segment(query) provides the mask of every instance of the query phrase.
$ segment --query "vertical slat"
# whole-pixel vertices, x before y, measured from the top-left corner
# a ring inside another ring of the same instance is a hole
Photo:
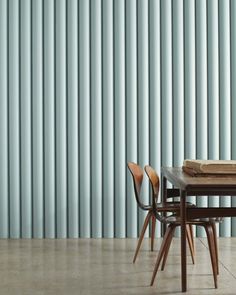
[[[67,236],[67,170],[66,147],[66,139],[67,141],[66,129],[67,125],[66,120],[66,111],[67,107],[66,98],[66,4],[65,0],[56,1],[56,47],[56,200],[57,206],[56,210],[57,220],[57,237],[62,238]]]
[[[230,17],[231,25],[231,109],[231,114],[236,114],[236,82],[235,84],[236,78],[236,1],[232,0],[231,0],[230,5],[230,9],[231,13]],[[231,118],[231,131],[232,153],[231,155],[234,160],[236,159],[236,116],[232,115]],[[232,217],[232,223],[231,234],[234,238],[236,235],[236,217]],[[231,202],[232,207],[236,207],[236,196],[232,197],[232,204]]]
[[[161,0],[161,113],[162,135],[161,139],[162,145],[161,149],[162,151],[162,166],[172,166],[172,37],[172,30],[171,13],[172,9],[170,0]]]
[[[19,107],[20,107],[19,98],[19,4],[18,0],[12,0],[8,2],[9,8],[9,17],[8,21],[9,31],[8,41],[9,39],[8,48],[8,69],[9,77],[8,75],[9,83],[8,81],[9,101],[9,191],[10,213],[10,238],[20,238],[20,127],[19,129],[20,124]]]
[[[32,1],[32,70],[32,126],[32,130],[33,134],[32,136],[33,144],[32,148],[33,174],[33,237],[42,238],[43,236],[43,165],[43,70],[42,66],[43,62],[42,25],[42,1]]]
[[[21,177],[21,220],[22,230],[21,230],[23,238],[30,238],[32,234],[32,188],[31,175],[32,171],[31,169],[32,165],[31,158],[31,92],[31,5],[29,0],[27,1],[21,1],[20,4],[20,54],[20,91],[21,103],[20,107],[21,111],[21,125],[21,171],[20,169]]]
[[[185,0],[184,3],[184,99],[185,107],[184,111],[185,135],[185,159],[196,159],[196,75],[195,52],[195,47],[196,43],[195,36],[195,0]],[[195,203],[196,199],[195,197],[190,197],[189,200]]]
[[[55,65],[54,40],[54,0],[44,1],[44,71],[44,183],[45,205],[45,238],[55,238],[55,91],[54,87],[55,83],[55,76],[54,69]]]
[[[219,60],[218,25],[218,2],[214,0],[210,0],[207,2],[208,30],[207,40],[208,48],[208,57],[207,55],[208,63],[208,144],[209,142],[208,151],[208,155],[209,159],[219,159]],[[219,207],[219,197],[215,196],[209,196],[208,202],[209,206],[213,207],[214,206]]]
[[[89,54],[90,42],[90,38],[89,31],[90,33],[89,16],[89,1],[80,0],[79,3],[79,133],[80,137],[79,140],[80,144],[79,149],[79,158],[80,168],[79,172],[80,178],[80,237],[90,237],[90,166],[90,59]]]
[[[102,81],[101,77],[102,73],[102,65],[101,60],[102,56],[101,47],[101,0],[91,0],[91,147],[92,191],[92,236],[96,238],[102,236],[102,116]]]
[[[7,30],[8,27],[7,22],[7,14],[8,16],[7,7],[7,0],[1,0],[0,3],[0,60],[0,197],[0,238],[7,238],[9,233],[8,220],[8,97],[7,80],[7,59],[8,55],[7,50],[7,39],[8,41]]]
[[[113,2],[109,0],[103,0],[102,13],[103,17],[102,19],[103,23],[102,28],[102,49],[103,47],[102,58],[103,62],[102,67],[102,89],[103,107],[102,111],[103,127],[103,199],[103,233],[104,237],[111,238],[114,236],[114,139],[113,135],[114,131],[114,123],[113,96],[114,98],[113,83],[114,76],[113,67]]]
[[[161,58],[161,166],[172,166],[173,156],[173,152],[172,148],[173,144],[173,117],[172,94],[172,0],[161,0]],[[168,188],[171,185],[167,183]]]
[[[150,118],[149,120],[150,124],[150,142],[150,164],[158,173],[160,176],[161,158],[161,75],[161,71],[160,66],[161,62],[160,57],[161,46],[160,39],[160,1],[152,0],[149,3],[149,84],[150,106],[149,104]],[[156,227],[156,233],[157,237],[161,237],[161,231],[160,222],[157,222]]]
[[[148,64],[149,60],[148,47],[148,0],[138,0],[138,11],[137,15],[138,19],[138,134],[139,132],[138,141],[138,159],[139,163],[143,168],[149,161],[149,100],[149,71]],[[148,178],[144,176],[142,187],[142,199],[144,203],[149,204],[149,187]],[[139,231],[141,231],[146,213],[145,214],[143,210],[139,210]]]
[[[207,21],[206,0],[197,0],[196,3],[196,97],[197,119],[197,143],[197,151],[196,157],[199,159],[207,159],[208,155],[208,143],[207,120]],[[197,199],[198,206],[207,206],[208,201],[206,196]],[[203,229],[199,227],[197,231],[199,235],[205,234],[204,233]]]
[[[184,45],[183,34],[184,30],[183,25],[183,0],[177,0],[173,2],[173,40],[173,78],[173,143],[174,147],[173,156],[173,166],[181,166],[183,162],[184,154]]]
[[[220,84],[220,158],[229,160],[231,157],[231,102],[230,79],[230,9],[229,0],[219,0],[219,49],[220,57],[219,62]],[[230,218],[225,218],[223,222],[220,226],[220,235],[226,237],[231,235],[231,222]],[[231,196],[220,197],[220,204],[224,207],[231,206]]]
[[[66,2],[68,6],[67,11],[67,35],[68,33],[67,42],[67,50],[68,48],[67,57],[67,74],[68,72],[67,81],[67,91],[68,109],[67,113],[68,117],[68,183],[68,235],[70,238],[74,238],[78,237],[79,229],[79,224],[78,215],[79,205],[78,201],[79,193],[79,165],[78,154],[79,148],[78,144],[79,142],[78,135],[79,137],[78,128],[78,24],[78,5],[76,0]]]
[[[125,237],[126,233],[126,213],[125,199],[126,195],[125,182],[126,175],[125,173],[126,169],[125,156],[125,9],[124,0],[114,0],[114,78],[115,82],[114,86],[115,94],[114,92],[115,100],[115,171],[115,180],[116,178],[115,187],[115,237]]]
[[[173,166],[181,166],[183,162],[184,156],[184,42],[183,35],[184,31],[183,16],[183,0],[177,0],[172,2],[173,7],[172,8],[172,60],[173,73],[172,75],[173,79],[172,83],[173,91]],[[179,228],[175,235],[179,236]]]
[[[135,0],[130,1],[126,1],[126,143],[126,156],[127,162],[133,162],[137,163],[137,14],[136,16],[137,9],[137,5]],[[127,186],[127,237],[137,237],[137,206],[135,198],[134,191],[133,181],[130,173],[127,171],[127,178],[126,182]]]
[[[234,0],[136,0],[101,0],[97,1],[35,0],[0,0],[0,195],[0,237],[39,237],[90,237],[91,231],[94,237],[114,237],[137,236],[137,214],[132,181],[126,167],[126,161],[137,161],[143,166],[149,162],[159,172],[161,166],[181,165],[183,157],[188,158],[236,159],[235,115],[236,105],[236,87],[234,82],[236,75],[236,31],[235,27],[236,5]],[[236,236],[236,220],[227,218],[221,226],[221,236]],[[236,206],[236,199],[209,197],[210,206]],[[148,186],[145,178],[143,195],[144,202],[148,202]],[[198,198],[198,206],[207,206],[207,197]],[[143,221],[143,212],[139,219],[139,226]]]

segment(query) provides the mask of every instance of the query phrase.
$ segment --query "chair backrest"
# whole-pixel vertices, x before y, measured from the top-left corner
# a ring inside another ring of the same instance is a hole
[[[152,206],[153,212],[158,220],[161,222],[165,222],[165,218],[162,217],[158,210],[157,203],[159,193],[159,189],[160,185],[159,177],[156,172],[151,166],[147,165],[146,165],[144,169],[149,179],[152,189]]]
[[[141,188],[143,180],[143,169],[137,164],[133,162],[128,162],[127,166],[132,175],[134,187],[135,195],[136,200],[138,205],[143,209],[145,209],[145,205],[141,202],[140,195]]]
[[[146,164],[145,169],[144,167],[146,173],[149,178],[151,185],[153,194],[155,195],[156,200],[156,202],[158,197],[160,185],[159,177],[156,172],[151,166],[147,165]]]

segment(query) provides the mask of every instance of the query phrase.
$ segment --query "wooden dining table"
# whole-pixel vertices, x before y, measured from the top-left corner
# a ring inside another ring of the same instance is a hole
[[[181,227],[181,278],[182,292],[187,292],[187,275],[186,252],[186,223],[188,219],[208,217],[236,217],[236,207],[200,207],[186,208],[187,196],[194,196],[198,197],[205,196],[236,196],[236,175],[213,176],[194,177],[184,172],[181,167],[161,167],[162,191],[161,198],[164,203],[170,197],[180,196],[180,205]],[[173,188],[167,188],[167,181],[173,185]]]

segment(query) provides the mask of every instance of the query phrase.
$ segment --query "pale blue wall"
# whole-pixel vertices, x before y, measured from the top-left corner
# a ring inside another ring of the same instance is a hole
[[[160,166],[180,166],[185,158],[236,159],[236,52],[236,0],[79,0],[0,0],[0,237],[24,238],[35,237],[136,237],[144,218],[144,213],[137,211],[131,178],[126,168],[126,161],[134,161],[143,165],[150,163],[160,172]],[[206,196],[198,200],[199,205],[236,205],[236,201],[228,197],[223,198]],[[236,235],[236,221],[228,217],[220,227],[220,235],[225,236]],[[144,200],[148,203],[149,187],[145,178],[143,194]],[[158,223],[156,236],[160,236],[160,227]]]

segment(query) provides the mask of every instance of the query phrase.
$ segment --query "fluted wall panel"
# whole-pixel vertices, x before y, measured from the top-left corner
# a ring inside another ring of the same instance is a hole
[[[160,41],[161,45],[161,95],[160,93],[161,99],[161,140],[162,147],[161,164],[163,166],[172,166],[173,162],[173,149],[172,151],[173,143],[173,108],[172,104],[173,92],[172,94],[173,85],[172,80],[173,76],[172,69],[172,0],[161,0],[161,6],[160,4],[161,14],[161,29]]]
[[[102,128],[102,156],[103,194],[102,193],[103,211],[102,217],[103,223],[103,237],[114,237],[114,165],[114,91],[114,68],[113,59],[114,55],[113,48],[113,25],[114,23],[113,2],[109,0],[103,0],[102,3]]]
[[[173,2],[172,16],[173,38],[172,36],[173,46],[172,44],[173,51],[173,60],[172,64],[173,66],[172,70],[173,84],[173,112],[172,110],[173,118],[173,166],[181,166],[184,156],[184,34],[183,11],[183,0],[178,0]]]
[[[219,0],[219,67],[220,83],[219,87],[220,99],[219,106],[220,104],[220,158],[228,160],[231,158],[231,107],[230,70],[230,1],[228,0],[225,1]],[[223,236],[231,236],[231,223],[230,218],[225,218],[220,228],[221,234]],[[220,199],[221,205],[225,207],[231,207],[231,196],[226,196]]]
[[[68,171],[67,175],[68,183],[67,182],[68,187],[67,192],[68,196],[67,211],[69,217],[67,227],[68,231],[68,235],[75,238],[78,237],[79,229],[79,201],[78,197],[79,193],[79,135],[78,113],[79,111],[78,102],[78,34],[78,1],[74,0],[68,2],[67,13],[67,133],[68,131],[67,140],[67,167]]]
[[[196,138],[197,136],[196,145],[196,158],[201,159],[206,159],[208,156],[208,129],[206,128],[207,124],[208,111],[207,96],[207,88],[208,84],[207,77],[207,2],[204,0],[200,0],[195,2],[196,28]],[[197,206],[207,206],[207,197],[205,196],[197,199]],[[205,231],[199,227],[198,230],[199,234],[201,234]]]
[[[44,64],[43,68],[44,86],[44,157],[44,182],[45,218],[45,230],[44,234],[46,238],[54,238],[56,231],[56,221],[55,219],[56,215],[55,200],[56,194],[55,177],[56,173],[55,166],[55,117],[55,77],[55,51],[54,53],[55,43],[54,36],[55,24],[54,1],[52,0],[44,2],[43,38],[44,42]]]
[[[138,161],[143,168],[149,161],[149,132],[146,131],[149,130],[149,74],[148,70],[149,60],[148,61],[149,54],[148,50],[149,46],[148,37],[148,0],[137,0],[137,21],[138,19],[137,28],[137,42],[138,46],[137,61],[137,67],[138,71],[137,80],[138,86],[137,84],[138,110]],[[147,178],[143,178],[143,201],[146,205],[149,201],[149,184]],[[140,232],[142,228],[146,213],[145,214],[143,210],[139,210],[139,222],[138,227]]]
[[[126,144],[125,137],[125,0],[114,0],[114,63],[114,134],[114,164],[115,190],[114,194],[115,200],[115,236],[120,237],[125,237],[126,233],[126,201],[125,177],[126,167],[125,148]]]
[[[184,3],[184,126],[185,134],[184,147],[185,151],[184,156],[188,159],[196,159],[196,52],[195,48],[196,44],[195,27],[196,22],[195,11],[195,0],[185,0]],[[191,197],[188,199],[192,202],[195,202],[195,197]]]
[[[208,70],[208,135],[208,157],[215,160],[219,159],[219,51],[218,20],[218,5],[217,1],[212,0],[207,2],[207,48]],[[215,206],[219,206],[219,197],[215,196],[210,196],[208,200],[208,205],[213,207]]]
[[[137,156],[138,149],[137,145],[138,137],[138,120],[138,116],[137,112],[138,108],[137,95],[137,53],[137,5],[136,0],[126,1],[126,143],[126,159],[133,162],[138,162],[138,154]],[[130,212],[127,215],[127,236],[132,237],[136,237],[138,228],[137,227],[137,209],[134,192],[133,186],[132,179],[128,173],[126,173],[126,182],[127,188],[126,193],[128,197],[127,200],[127,212]]]
[[[23,238],[30,238],[32,231],[32,226],[31,222],[32,218],[32,214],[31,210],[32,206],[32,182],[30,181],[32,173],[32,162],[31,143],[32,135],[31,128],[32,124],[31,115],[31,8],[30,1],[22,1],[20,4],[20,75],[20,120],[21,144],[20,148],[21,154],[21,167],[20,171],[21,175],[21,228],[21,233]]]
[[[90,8],[89,1],[80,0],[79,3],[79,64],[79,93],[78,97],[80,97],[79,102],[79,188],[80,186],[79,193],[79,203],[79,219],[80,223],[79,232],[80,236],[85,237],[90,237],[90,228],[91,220],[90,216],[91,192],[90,185],[91,181],[90,166],[91,165],[90,158],[90,40],[89,36],[90,32]]]
[[[1,194],[0,203],[0,236],[6,239],[9,235],[9,196],[8,175],[9,177],[8,156],[8,117],[8,9],[7,0],[5,1],[0,1],[0,44],[1,42],[0,51],[0,196]]]
[[[149,161],[151,166],[160,174],[161,162],[161,98],[161,66],[160,54],[161,50],[160,35],[160,0],[150,0],[149,3],[149,131],[149,137],[150,135],[149,144],[150,148]],[[159,238],[161,235],[161,230],[160,223],[156,221],[156,234]]]
[[[8,124],[8,141],[9,155],[8,159],[9,177],[9,219],[9,236],[13,238],[19,238],[21,229],[20,222],[20,151],[20,101],[19,60],[19,49],[20,45],[19,38],[19,4],[18,0],[12,0],[8,2],[8,52]]]
[[[92,235],[95,237],[102,237],[102,109],[102,78],[101,49],[102,51],[101,42],[101,33],[102,35],[101,26],[101,1],[97,0],[92,0],[91,3],[91,170],[92,168],[91,179],[92,183],[91,184],[92,189],[91,193],[92,199]]]
[[[235,113],[236,109],[236,87],[234,81],[236,77],[236,5],[234,0],[47,0],[0,0],[0,202],[0,238],[22,238],[135,237],[139,235],[145,214],[137,209],[131,176],[125,164],[129,161],[138,162],[142,167],[149,163],[160,173],[161,166],[181,166],[184,158],[219,159],[236,159]],[[191,197],[190,200],[201,206],[236,206],[235,197],[204,196],[200,198]],[[236,236],[236,218],[226,218],[219,228],[220,236]],[[143,202],[148,204],[151,190],[145,175],[141,194]],[[161,235],[160,224],[156,223],[156,237]],[[202,231],[198,229],[197,234],[202,235]]]

